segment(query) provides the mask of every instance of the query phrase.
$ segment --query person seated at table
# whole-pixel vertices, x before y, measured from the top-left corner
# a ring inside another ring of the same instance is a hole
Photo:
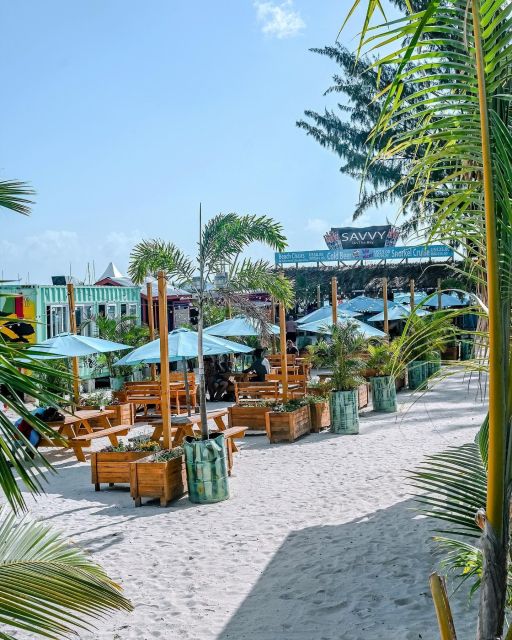
[[[264,355],[264,349],[256,349],[254,352],[254,358],[250,366],[245,370],[243,374],[254,373],[256,377],[254,378],[256,382],[264,382],[267,374],[269,374],[271,370],[269,361]]]
[[[20,433],[31,443],[33,447],[37,449],[41,440],[41,434],[36,430],[24,418],[20,418],[14,423]],[[40,407],[29,412],[44,422],[57,422],[65,418],[55,407]],[[33,457],[33,452],[27,451],[28,456]]]
[[[228,356],[224,355],[216,365],[216,378],[214,384],[215,389],[214,394],[214,401],[221,401],[229,386],[229,377],[231,374],[231,368]]]
[[[288,339],[286,345],[286,353],[289,355],[294,355],[298,356],[299,355],[299,351],[297,347],[294,342],[290,339]]]

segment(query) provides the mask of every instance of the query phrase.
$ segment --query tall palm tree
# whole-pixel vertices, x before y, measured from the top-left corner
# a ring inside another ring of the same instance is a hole
[[[391,137],[377,156],[390,159],[426,143],[429,149],[410,166],[408,178],[415,177],[410,197],[419,195],[436,210],[437,222],[430,234],[431,238],[460,244],[464,254],[473,260],[473,278],[486,289],[488,304],[489,349],[488,353],[489,391],[487,483],[485,516],[480,519],[483,528],[480,544],[483,551],[483,569],[477,637],[481,640],[501,638],[504,630],[509,544],[509,510],[512,468],[512,393],[510,336],[512,249],[512,136],[510,132],[512,67],[512,5],[506,0],[431,0],[424,11],[414,12],[414,0],[408,3],[409,13],[404,19],[371,28],[372,18],[382,12],[381,0],[356,0],[350,14],[360,5],[366,7],[360,47],[362,53],[385,47],[377,64],[396,64],[397,72],[392,82],[376,91],[385,95],[382,113],[372,134],[374,142],[389,131],[394,123],[414,120],[416,124]],[[402,94],[405,83],[417,87],[418,100],[412,109],[403,102]],[[440,169],[444,172],[442,184],[437,183],[434,177]]]
[[[280,225],[267,216],[240,215],[233,213],[216,215],[202,227],[200,211],[200,231],[198,253],[194,261],[173,244],[159,239],[140,241],[132,251],[128,272],[134,282],[142,283],[147,276],[156,276],[159,271],[164,271],[167,277],[178,285],[192,287],[198,300],[198,335],[199,373],[198,377],[202,431],[203,438],[208,438],[202,342],[205,300],[213,298],[216,302],[259,318],[264,327],[263,317],[259,317],[257,309],[248,299],[246,294],[255,289],[262,289],[272,295],[274,299],[287,305],[291,304],[293,295],[291,286],[284,276],[276,274],[271,263],[242,257],[244,251],[254,242],[260,242],[276,250],[283,250],[287,244]],[[224,275],[226,280],[219,289],[214,289],[215,276]]]
[[[120,587],[110,580],[103,570],[80,550],[69,545],[60,534],[54,533],[46,526],[26,519],[18,520],[4,506],[0,512],[0,639],[15,640],[5,627],[21,629],[35,637],[62,638],[76,633],[76,629],[90,629],[92,619],[101,617],[111,610],[131,610],[131,604],[121,593]],[[26,505],[16,476],[31,493],[38,494],[44,491],[42,480],[44,471],[52,472],[51,466],[45,458],[11,422],[4,407],[9,408],[32,426],[40,435],[55,438],[55,432],[30,412],[22,400],[24,394],[31,395],[44,406],[60,406],[59,388],[42,388],[33,374],[48,375],[53,373],[52,367],[27,355],[28,344],[6,342],[0,333],[0,486],[13,512],[26,511]],[[24,197],[34,192],[24,183],[14,181],[0,182],[0,207],[28,215],[30,201]]]

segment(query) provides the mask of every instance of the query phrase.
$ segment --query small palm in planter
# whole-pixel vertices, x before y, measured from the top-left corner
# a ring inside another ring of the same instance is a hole
[[[356,324],[348,322],[330,327],[331,335],[331,341],[321,341],[317,344],[308,347],[312,363],[316,366],[323,367],[328,367],[332,369],[330,402],[331,432],[345,434],[359,434],[358,400],[357,391],[359,386],[365,382],[362,373],[367,365],[360,355],[366,350],[367,340],[360,332]]]
[[[371,378],[371,388],[373,408],[375,411],[390,412],[397,412],[397,406],[395,377],[397,373],[397,369],[396,364],[398,352],[398,343],[394,342],[378,342],[380,343],[368,345],[368,351],[369,357],[367,363],[368,368],[372,370],[374,374]]]
[[[264,289],[276,300],[288,306],[292,303],[294,289],[284,276],[276,274],[272,265],[262,260],[255,261],[241,257],[246,248],[254,242],[260,242],[279,251],[285,249],[286,241],[280,224],[265,216],[221,214],[211,218],[203,227],[200,208],[199,221],[199,246],[196,260],[189,258],[176,245],[160,240],[145,240],[136,245],[130,257],[129,274],[134,282],[142,283],[147,275],[155,275],[162,270],[173,285],[190,287],[197,302],[198,315],[197,338],[199,403],[201,422],[201,440],[186,439],[184,446],[190,500],[194,502],[215,502],[229,497],[227,484],[226,449],[223,434],[214,434],[210,437],[206,407],[205,380],[203,350],[203,331],[206,307],[209,302],[218,306],[230,306],[233,311],[240,312],[255,318],[264,331],[267,319],[258,307],[247,298],[247,293],[255,289]]]

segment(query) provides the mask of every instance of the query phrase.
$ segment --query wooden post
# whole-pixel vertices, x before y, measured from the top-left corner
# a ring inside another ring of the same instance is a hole
[[[163,444],[165,449],[172,448],[170,410],[170,387],[169,364],[168,339],[167,293],[167,281],[163,271],[158,271],[158,294],[159,316],[160,356],[160,363],[161,407],[163,431]]]
[[[70,325],[70,333],[76,334],[77,332],[74,292],[74,285],[68,282],[67,287],[68,306]],[[73,395],[75,404],[78,405],[80,398],[79,362],[78,357],[72,357],[73,381]]]
[[[283,399],[286,403],[288,396],[288,377],[287,364],[286,341],[286,320],[284,304],[281,302],[279,306],[280,333],[281,353],[281,367],[282,375],[283,395]]]
[[[455,628],[446,589],[445,580],[435,572],[430,577],[430,586],[439,626],[441,640],[457,640]]]
[[[437,286],[438,306],[438,310],[441,310],[442,308],[442,298],[441,283],[441,279],[438,279],[437,282]]]
[[[415,303],[415,283],[414,279],[411,279],[409,285],[410,283],[410,304],[411,310],[416,306]]]
[[[150,341],[154,341],[155,337],[154,312],[153,304],[152,283],[148,281],[147,286],[147,296],[148,318],[148,322],[150,338]],[[156,367],[155,363],[150,365],[151,373],[151,380],[156,380]]]
[[[317,285],[317,308],[318,310],[321,306],[321,286],[319,285]]]
[[[389,335],[389,331],[388,308],[388,282],[387,278],[383,278],[383,300],[384,306],[383,310],[384,314],[384,332]]]
[[[331,294],[332,316],[332,324],[335,325],[337,324],[337,278],[332,276],[331,283]]]

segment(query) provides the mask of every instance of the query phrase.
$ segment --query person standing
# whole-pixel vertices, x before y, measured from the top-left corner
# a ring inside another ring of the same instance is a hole
[[[285,325],[286,331],[286,336],[287,340],[292,340],[290,341],[295,342],[297,334],[297,323],[293,316],[289,315]]]

